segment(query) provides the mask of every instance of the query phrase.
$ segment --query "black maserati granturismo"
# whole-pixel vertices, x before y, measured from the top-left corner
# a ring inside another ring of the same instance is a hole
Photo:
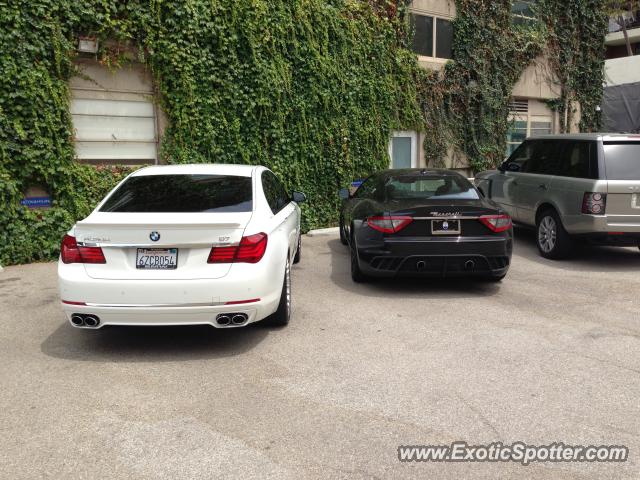
[[[366,179],[352,195],[346,188],[339,191],[343,202],[340,215],[340,238],[342,243],[349,246],[351,254],[351,274],[354,281],[363,282],[369,277],[422,276],[440,277],[453,276],[477,276],[497,281],[504,278],[510,265],[513,242],[513,231],[511,217],[494,202],[484,197],[471,182],[457,172],[443,169],[400,169],[377,172]]]

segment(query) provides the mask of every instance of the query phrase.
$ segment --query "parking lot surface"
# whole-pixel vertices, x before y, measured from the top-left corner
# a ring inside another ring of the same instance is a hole
[[[606,479],[640,477],[640,255],[639,249],[593,248],[569,261],[555,262],[538,257],[532,232],[517,231],[513,265],[507,278],[500,284],[461,280],[391,280],[359,285],[350,280],[348,253],[335,236],[304,237],[302,262],[293,269],[293,320],[287,328],[254,327],[222,331],[208,327],[124,328],[84,331],[73,329],[62,316],[56,285],[55,263],[7,267],[0,274],[0,426],[0,477],[15,479],[52,478],[255,478]],[[631,458],[625,463],[538,463],[527,466],[511,463],[400,463],[397,457],[398,445],[447,444],[460,439],[471,444],[504,442],[628,445]]]

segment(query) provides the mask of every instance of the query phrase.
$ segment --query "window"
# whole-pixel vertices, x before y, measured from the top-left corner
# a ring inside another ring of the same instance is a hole
[[[564,142],[550,140],[546,141],[536,141],[530,142],[531,146],[531,156],[528,162],[524,166],[524,172],[529,173],[545,175],[555,175],[559,172],[561,163],[563,144]]]
[[[252,182],[250,177],[210,175],[148,175],[131,177],[125,182],[112,194],[101,208],[100,212],[250,212],[252,208]]]
[[[562,161],[557,175],[576,178],[585,178],[598,179],[597,154],[597,145],[595,142],[583,141],[565,141],[562,156]]]
[[[392,133],[389,145],[390,167],[394,169],[409,168],[413,168],[417,167],[417,133],[410,131],[398,131]]]
[[[262,174],[262,180],[263,190],[267,201],[273,213],[276,214],[289,203],[289,197],[286,192],[286,191],[277,177],[271,171],[264,171]]]
[[[354,197],[361,199],[373,199],[376,194],[378,185],[378,177],[372,176],[368,178],[359,186],[354,195]]]
[[[553,124],[551,114],[547,115],[534,115],[529,112],[529,99],[521,99],[519,100],[513,100],[510,104],[510,116],[511,124],[507,134],[507,145],[506,156],[511,155],[522,142],[528,137],[533,137],[553,133]]]
[[[516,147],[516,148],[507,161],[505,166],[507,171],[512,172],[524,172],[526,165],[532,157],[532,153],[533,147],[532,142],[525,142]]]
[[[604,142],[604,151],[607,179],[612,180],[640,180],[640,142]]]
[[[420,199],[436,199],[441,200],[464,199],[470,199],[475,200],[479,199],[478,193],[468,180],[458,175],[426,175],[422,174],[414,175],[409,174],[390,177],[386,180],[384,188],[385,198],[389,200]]]
[[[536,0],[512,0],[512,15],[514,24],[519,25],[531,25],[536,22],[535,7]]]
[[[411,14],[411,25],[414,33],[413,40],[413,48],[414,52],[421,56],[436,58],[448,59],[452,59],[453,31],[453,26],[450,20],[434,16],[417,14]]]

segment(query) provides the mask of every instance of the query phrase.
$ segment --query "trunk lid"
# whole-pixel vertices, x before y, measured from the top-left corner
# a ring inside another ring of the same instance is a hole
[[[393,236],[432,236],[431,223],[433,219],[454,219],[461,216],[461,236],[473,236],[484,235],[491,232],[476,218],[485,215],[492,215],[497,213],[496,209],[485,205],[482,200],[460,200],[453,204],[447,201],[434,201],[427,205],[423,202],[409,203],[405,201],[398,202],[392,201],[387,204],[391,215],[405,215],[413,217],[414,221]]]
[[[251,212],[216,213],[135,213],[95,212],[85,220],[77,223],[74,232],[77,241],[101,246],[106,260],[106,264],[83,264],[87,273],[91,278],[122,280],[215,279],[224,277],[230,270],[231,264],[208,264],[207,261],[212,245],[238,244],[251,217]],[[177,249],[177,269],[141,269],[136,266],[138,248]],[[153,231],[159,234],[157,241],[152,241],[150,237]]]
[[[635,225],[640,227],[640,180],[633,181],[629,180],[608,180],[608,189],[606,209],[607,223],[612,226]]]

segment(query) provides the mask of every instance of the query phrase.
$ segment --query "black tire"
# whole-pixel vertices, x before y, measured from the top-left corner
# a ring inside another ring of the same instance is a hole
[[[536,223],[536,242],[540,253],[544,258],[553,259],[563,259],[568,257],[572,250],[573,242],[570,236],[563,226],[559,216],[556,211],[552,209],[548,209],[539,214]]]
[[[271,326],[285,326],[289,323],[291,315],[291,282],[289,261],[286,262],[285,273],[280,301],[276,312],[268,317],[263,321],[264,325]]]
[[[339,225],[340,242],[344,245],[348,245],[348,242],[343,223],[343,219],[341,217]]]
[[[297,249],[293,260],[293,264],[296,264],[300,262],[301,258],[301,234],[299,234],[298,239]]]
[[[351,265],[351,276],[353,281],[357,283],[363,283],[367,281],[368,277],[364,274],[362,272],[359,265],[357,254],[357,249],[355,244],[355,240],[352,238],[350,247]]]

